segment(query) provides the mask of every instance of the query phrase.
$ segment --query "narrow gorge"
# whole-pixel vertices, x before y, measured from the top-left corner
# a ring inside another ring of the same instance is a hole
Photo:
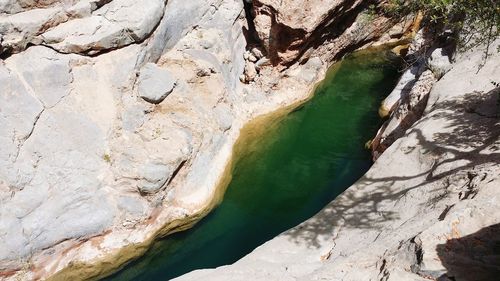
[[[377,111],[381,101],[396,84],[400,62],[392,55],[384,53],[380,55],[369,53],[350,57],[330,69],[310,100],[298,107],[272,113],[248,124],[243,129],[235,146],[234,167],[231,172],[232,178],[220,206],[190,230],[160,241],[142,258],[108,280],[166,280],[199,268],[210,268],[233,263],[261,244],[317,213],[324,206],[363,175],[371,165],[370,152],[364,148],[364,143],[375,134],[381,123]]]
[[[0,0],[0,280],[166,280],[176,277],[185,280],[492,280],[500,273],[498,245],[500,166],[500,60],[498,36],[464,50],[457,49],[448,29],[429,24],[421,11],[396,16],[388,10],[392,1],[334,0],[169,0]]]

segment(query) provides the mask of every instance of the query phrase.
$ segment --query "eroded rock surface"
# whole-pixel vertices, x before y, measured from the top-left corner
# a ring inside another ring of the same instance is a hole
[[[314,11],[301,26],[294,25],[306,17],[303,11],[298,18],[275,3],[255,3],[255,8],[276,7],[280,23],[308,33],[296,43],[285,42],[277,49],[247,43],[249,28],[242,1],[202,1],[164,0],[141,1],[119,0],[16,1],[2,0],[0,4],[0,147],[0,278],[8,280],[27,280],[51,277],[67,280],[91,279],[111,273],[129,260],[142,254],[154,239],[188,227],[208,213],[218,202],[222,188],[218,188],[241,128],[247,122],[257,116],[306,99],[315,82],[322,77],[327,65],[345,53],[376,39],[394,24],[382,16],[369,25],[365,14],[355,12],[361,1],[330,1],[331,13],[314,8],[311,1],[306,5]],[[350,19],[347,25],[326,36],[335,40],[325,42],[323,24],[328,30],[343,20],[340,9],[347,9]],[[248,86],[239,81],[245,73],[252,85]],[[271,63],[276,57],[282,68],[274,68]]]
[[[116,1],[48,1],[2,2],[4,9],[1,18],[4,58],[0,64],[0,143],[2,147],[0,161],[0,278],[17,279],[46,278],[76,262],[92,262],[99,257],[109,255],[132,243],[144,243],[171,221],[199,214],[205,208],[209,209],[218,176],[228,158],[222,153],[230,151],[231,143],[229,133],[236,110],[233,106],[242,104],[237,94],[239,76],[242,72],[245,42],[241,31],[245,20],[241,18],[242,2],[192,1],[187,8],[200,11],[199,17],[190,17],[186,24],[171,16],[181,7],[166,11],[163,1]],[[192,205],[182,202],[182,196],[174,196],[175,188],[194,196],[199,191]],[[102,268],[98,267],[88,276],[77,273],[72,280],[89,278],[102,273]],[[177,20],[176,29],[169,32],[173,20]],[[56,14],[65,16],[56,22]],[[206,178],[206,174],[214,174],[211,180]]]
[[[372,16],[364,10],[367,6],[367,2],[359,0],[330,0],[326,1],[308,0],[286,0],[282,1],[268,0],[254,0],[253,5],[254,22],[257,35],[273,64],[288,65],[299,60],[306,59],[315,52],[336,58],[343,53],[338,50],[346,50],[346,47],[360,47],[384,35],[395,23],[381,16]],[[412,20],[410,19],[407,24],[403,24],[399,31],[400,36],[408,32]],[[383,4],[382,1],[373,1],[374,6]]]
[[[127,45],[145,40],[157,26],[162,18],[165,4],[165,0],[139,1],[124,0],[104,1],[91,0],[71,1],[11,1],[5,0],[0,7],[0,33],[4,35],[2,46],[4,51],[19,52],[25,49],[29,44],[46,45],[63,53],[80,53],[95,54],[99,52],[123,47]]]
[[[175,81],[169,71],[161,68],[152,63],[149,63],[141,68],[138,79],[137,88],[139,96],[145,100],[151,103],[157,104],[161,102],[171,93],[175,86]]]
[[[498,230],[500,220],[498,188],[500,184],[500,153],[499,88],[490,82],[498,80],[500,53],[492,54],[479,70],[479,65],[483,63],[483,49],[459,55],[451,68],[432,88],[423,117],[415,123],[381,155],[366,175],[309,220],[271,240],[234,264],[214,269],[194,271],[175,280],[423,280],[494,280],[498,273],[498,250],[491,246],[499,241],[493,233]],[[434,77],[432,73],[424,72],[421,77]]]

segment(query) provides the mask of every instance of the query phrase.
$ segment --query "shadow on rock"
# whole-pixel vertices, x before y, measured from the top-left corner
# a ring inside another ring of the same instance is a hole
[[[437,279],[440,281],[457,280],[455,281],[466,280],[483,281],[498,280],[500,277],[500,224],[496,224],[484,228],[477,232],[470,235],[455,239],[450,239],[444,244],[437,245],[436,249],[441,262],[448,272]]]
[[[392,207],[402,200],[412,200],[411,197],[419,198],[422,208],[433,206],[453,192],[458,194],[457,200],[473,199],[481,182],[488,181],[493,175],[488,172],[490,168],[500,163],[500,145],[499,100],[500,87],[486,93],[475,92],[453,100],[438,102],[430,112],[415,124],[414,128],[409,130],[406,136],[417,140],[413,146],[398,148],[403,151],[392,151],[404,158],[403,154],[408,154],[415,150],[431,161],[428,168],[421,172],[408,176],[374,177],[375,173],[369,173],[361,178],[355,185],[346,191],[311,219],[283,234],[297,244],[306,244],[311,247],[319,248],[322,237],[336,237],[345,228],[355,229],[381,231],[388,222],[399,219],[399,210]],[[376,163],[372,169],[392,169],[394,175],[404,174],[406,167],[396,163],[390,163],[387,159],[382,163]],[[424,133],[434,125],[429,119],[445,121],[444,130],[434,134],[430,137]],[[414,161],[412,158],[401,160]],[[407,196],[411,191],[413,196]]]

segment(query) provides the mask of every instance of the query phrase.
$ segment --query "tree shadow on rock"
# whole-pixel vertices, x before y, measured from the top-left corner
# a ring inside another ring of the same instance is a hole
[[[500,164],[500,146],[499,99],[500,87],[487,93],[473,93],[465,95],[461,98],[440,102],[429,115],[423,118],[442,119],[446,121],[446,131],[434,133],[431,140],[427,138],[419,125],[423,120],[418,121],[413,129],[407,132],[407,136],[413,134],[417,141],[415,147],[400,148],[409,151],[418,149],[433,159],[433,164],[425,171],[412,175],[399,175],[387,177],[374,177],[369,173],[361,178],[354,186],[346,191],[312,218],[283,234],[294,242],[316,248],[320,247],[321,236],[333,236],[344,228],[381,231],[388,221],[399,219],[399,213],[387,208],[387,204],[407,199],[407,193],[417,190],[417,197],[421,194],[428,197],[424,203],[424,208],[447,196],[450,191],[449,186],[463,180],[464,193],[460,192],[458,200],[472,199],[477,190],[478,183],[489,179],[492,175],[488,175],[488,167]],[[400,172],[404,172],[403,166]]]
[[[437,279],[441,281],[454,280],[458,281],[463,280],[486,281],[495,280],[499,280],[500,276],[500,224],[496,224],[484,228],[470,235],[455,239],[450,239],[444,244],[437,245],[436,250],[441,261],[447,272]]]

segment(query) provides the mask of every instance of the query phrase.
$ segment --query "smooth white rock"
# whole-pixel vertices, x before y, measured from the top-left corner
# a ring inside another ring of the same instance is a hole
[[[142,68],[141,68],[138,79],[138,92],[139,96],[150,103],[157,104],[163,101],[173,90],[177,81],[173,78],[171,73],[167,69],[161,68],[154,64],[148,63]]]

